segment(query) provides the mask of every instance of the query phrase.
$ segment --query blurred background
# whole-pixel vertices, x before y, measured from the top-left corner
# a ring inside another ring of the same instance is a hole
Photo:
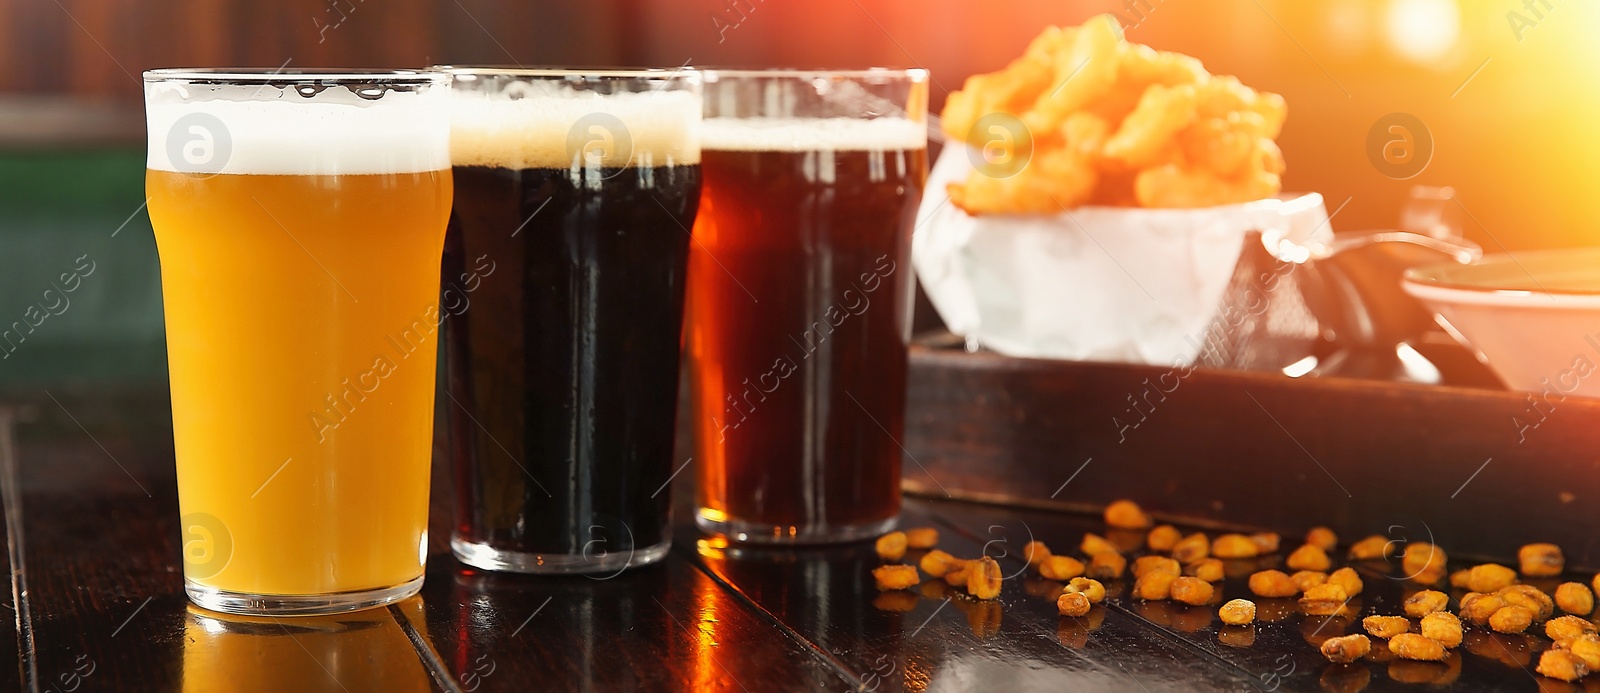
[[[142,69],[178,66],[392,67],[450,63],[553,65],[923,66],[932,69],[934,109],[970,74],[1001,68],[1047,24],[1075,24],[1101,11],[1120,14],[1131,40],[1196,56],[1211,70],[1284,95],[1291,111],[1280,142],[1288,164],[1285,189],[1324,193],[1339,231],[1393,226],[1406,191],[1414,184],[1455,186],[1467,235],[1490,252],[1597,244],[1600,197],[1590,192],[1600,172],[1600,41],[1600,7],[1571,0],[890,0],[605,0],[518,3],[495,0],[5,0],[0,3],[0,326],[41,314],[45,319],[21,344],[0,343],[0,387],[63,378],[142,381],[165,376],[158,263],[143,199]],[[1395,180],[1368,158],[1368,132],[1380,118],[1399,111],[1419,119],[1432,143],[1432,160],[1414,179]],[[59,285],[73,271],[81,276],[75,289]]]

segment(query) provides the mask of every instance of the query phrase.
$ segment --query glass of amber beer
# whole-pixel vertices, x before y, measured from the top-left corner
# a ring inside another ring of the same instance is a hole
[[[147,196],[161,261],[186,588],[192,602],[212,610],[261,615],[327,614],[385,604],[416,593],[422,584],[427,545],[428,496],[442,249],[452,194],[448,141],[447,75],[423,72],[348,73],[301,71],[156,70],[144,75],[148,124]]]
[[[913,284],[909,261],[911,229],[926,177],[927,71],[875,69],[860,71],[706,71],[702,152],[704,190],[690,254],[689,291],[684,338],[691,369],[700,529],[738,543],[827,543],[872,537],[894,526],[900,507],[901,445]]]
[[[457,521],[450,544],[458,560],[481,569],[536,573],[611,574],[661,559],[670,548],[670,480],[683,461],[674,462],[674,438],[687,255],[700,192],[700,75],[692,70],[584,71],[451,67],[451,135],[456,197],[445,253],[446,279],[477,276],[477,283],[458,282],[471,307],[445,322],[449,445],[454,467]]]

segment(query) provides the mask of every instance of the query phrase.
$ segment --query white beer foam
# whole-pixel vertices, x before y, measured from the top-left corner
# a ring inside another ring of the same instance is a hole
[[[209,174],[320,175],[414,173],[449,169],[447,86],[432,85],[422,92],[388,91],[376,100],[362,99],[343,86],[334,85],[307,99],[291,87],[189,84],[153,82],[146,85],[148,132],[147,167],[154,170]]]
[[[680,90],[604,94],[536,82],[514,82],[495,94],[457,87],[451,93],[451,152],[456,166],[482,166],[506,168],[568,168],[584,165],[584,156],[598,157],[600,165],[611,167],[636,166],[647,167],[699,163],[700,148],[697,130],[702,108],[699,94]]]
[[[730,151],[783,151],[788,152],[826,150],[914,150],[927,148],[926,125],[902,118],[747,118],[719,117],[705,119],[701,129],[702,146],[707,150]]]

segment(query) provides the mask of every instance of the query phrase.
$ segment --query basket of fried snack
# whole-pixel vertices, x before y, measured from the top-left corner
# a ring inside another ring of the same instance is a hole
[[[975,75],[949,97],[941,118],[946,145],[933,169],[919,213],[913,251],[914,265],[930,299],[952,331],[993,350],[1015,356],[1169,364],[1193,363],[1222,336],[1233,345],[1264,341],[1242,331],[1267,330],[1277,343],[1315,340],[1316,321],[1280,275],[1292,275],[1297,264],[1321,253],[1333,233],[1320,195],[1281,195],[1282,156],[1274,141],[1288,112],[1281,96],[1248,88],[1233,77],[1210,75],[1197,59],[1128,42],[1113,17],[1103,14],[1078,27],[1047,29],[1030,44],[1025,54],[997,73]],[[1254,253],[1267,259],[1248,264],[1247,240],[1260,237]],[[1247,309],[1252,321],[1234,320]]]

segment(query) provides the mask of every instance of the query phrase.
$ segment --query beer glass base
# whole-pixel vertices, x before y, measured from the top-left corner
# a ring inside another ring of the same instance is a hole
[[[748,544],[797,545],[850,543],[877,537],[893,529],[898,522],[898,515],[885,520],[866,523],[807,527],[753,523],[735,520],[718,521],[710,519],[701,514],[697,514],[696,523],[699,529],[707,534],[726,538],[730,542]]]
[[[498,549],[483,543],[470,542],[454,536],[451,540],[452,551],[458,560],[467,565],[486,570],[538,574],[579,574],[618,573],[624,570],[654,563],[666,556],[672,544],[670,537],[658,544],[625,552],[616,552],[598,556],[586,556],[581,554],[533,553]]]
[[[378,589],[308,595],[252,594],[217,589],[186,579],[185,590],[190,600],[197,605],[208,610],[234,614],[264,616],[312,616],[341,613],[377,607],[402,600],[418,593],[422,587],[424,576],[419,577],[398,586]]]

